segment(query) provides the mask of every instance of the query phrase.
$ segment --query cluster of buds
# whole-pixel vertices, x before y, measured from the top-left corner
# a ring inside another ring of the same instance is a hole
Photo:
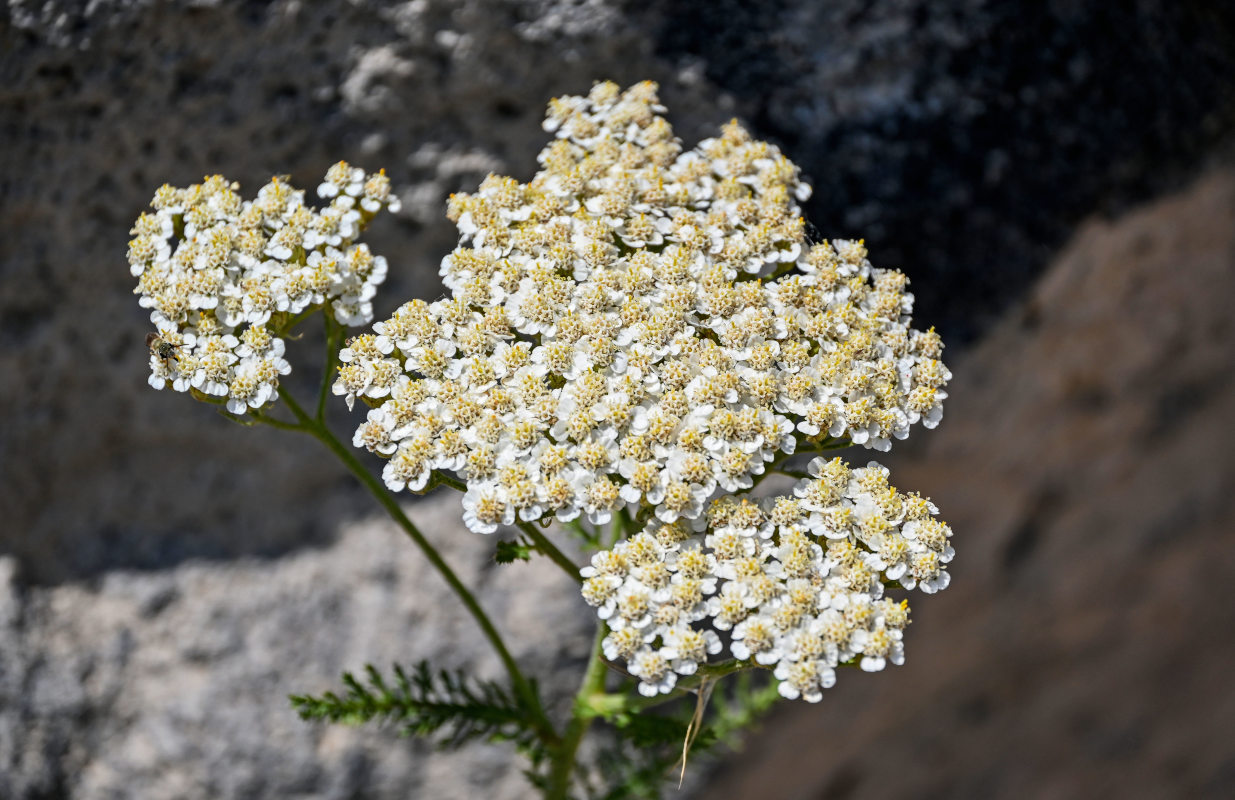
[[[160,390],[170,383],[174,390],[225,403],[234,415],[267,405],[277,394],[279,376],[290,372],[281,333],[299,315],[327,305],[337,322],[351,327],[372,321],[372,298],[387,272],[386,260],[354,240],[381,207],[397,212],[399,204],[384,173],[370,175],[342,161],[329,170],[317,193],[331,203],[318,211],[304,205],[304,193],[276,178],[261,189],[255,200],[242,200],[237,185],[217,175],[183,189],[163,185],[152,200],[153,213],[143,213],[130,233],[129,260],[142,307],[148,308],[158,334],[151,334],[150,385]]]
[[[837,461],[816,461],[791,496],[756,502],[744,498],[769,468],[796,451],[815,451],[840,441],[883,451],[918,423],[929,429],[939,423],[950,373],[941,361],[941,337],[911,328],[912,297],[902,272],[872,267],[862,241],[810,241],[798,205],[811,195],[795,167],[775,146],[754,139],[735,122],[688,152],[675,137],[650,82],[623,90],[601,82],[587,96],[552,100],[545,126],[556,138],[538,156],[542,168],[528,184],[491,174],[474,194],[452,195],[447,212],[461,234],[459,246],[440,263],[448,296],[435,302],[411,301],[342,349],[335,393],[371,406],[353,441],[386,459],[384,481],[391,490],[423,490],[437,471],[454,473],[467,486],[462,503],[467,527],[484,534],[515,523],[585,520],[600,526],[619,513],[641,521],[642,532],[601,554],[586,571],[585,597],[611,625],[607,655],[626,660],[645,692],[664,692],[723,648],[722,633],[734,657],[775,667],[783,695],[816,700],[837,665],[856,659],[868,670],[899,662],[907,607],[882,598],[885,580],[931,593],[946,586],[950,532],[927,500],[895,491],[879,465],[853,470]]]

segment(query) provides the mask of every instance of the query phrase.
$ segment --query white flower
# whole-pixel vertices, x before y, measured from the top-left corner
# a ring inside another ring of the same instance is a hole
[[[358,428],[353,438],[353,446],[362,447],[382,455],[393,455],[398,448],[398,438],[403,438],[395,433],[400,430],[397,418],[384,409],[379,408],[369,410],[366,423]]]
[[[721,652],[722,644],[718,635],[710,630],[698,631],[688,627],[674,627],[662,635],[667,649],[675,654],[672,660],[672,669],[680,675],[690,675],[696,672],[699,665],[707,662],[708,656]]]
[[[640,668],[658,679],[642,681],[650,687],[663,685],[663,674],[650,654],[663,658],[672,672],[690,675],[723,649],[717,631],[729,631],[731,657],[774,667],[781,695],[815,702],[834,683],[837,664],[855,663],[870,672],[903,662],[903,629],[908,622],[908,605],[883,598],[883,580],[897,580],[908,586],[915,567],[923,577],[914,586],[947,581],[938,565],[950,550],[948,526],[933,519],[934,505],[917,495],[902,495],[889,486],[889,472],[875,462],[855,470],[838,459],[812,461],[795,497],[785,496],[754,502],[745,497],[722,496],[709,505],[703,530],[655,521],[639,533],[594,556],[583,570],[585,599],[614,630],[628,632],[606,643],[607,657],[644,662]],[[836,506],[863,520],[846,525],[844,537],[828,538],[803,525],[810,504],[829,512]],[[920,560],[906,565],[905,552]]]
[[[777,663],[782,656],[776,647],[775,627],[769,619],[761,615],[757,615],[744,620],[733,628],[733,639],[730,649],[736,659],[743,660],[753,658],[761,665],[769,665]]]
[[[868,672],[874,672],[883,670],[888,662],[898,665],[903,664],[904,660],[902,631],[895,629],[887,629],[881,626],[872,631],[866,638],[863,650],[864,654],[860,662],[861,670]]]
[[[822,699],[822,690],[833,687],[836,677],[835,670],[822,661],[816,660],[806,660],[797,662],[783,661],[779,663],[774,671],[774,676],[779,680],[778,691],[781,696],[790,699],[801,698],[814,704]]]
[[[411,491],[419,491],[425,487],[431,475],[433,452],[433,447],[429,437],[423,433],[417,436],[410,437],[400,441],[392,457],[387,461],[383,471],[384,483],[393,491],[399,491],[405,488]]]
[[[574,488],[581,501],[580,505],[582,512],[592,524],[598,526],[608,524],[612,518],[612,513],[622,502],[619,485],[605,476],[598,477],[580,470],[574,482]]]
[[[677,674],[672,669],[671,660],[677,656],[669,647],[660,651],[644,648],[636,653],[629,663],[629,672],[640,679],[638,690],[642,695],[651,697],[671,692],[676,684]]]
[[[378,405],[356,431],[354,443],[389,458],[384,475],[389,486],[420,491],[436,469],[454,472],[466,485],[463,504],[466,526],[483,534],[517,521],[639,519],[644,526],[582,571],[584,598],[612,628],[603,645],[607,657],[624,659],[647,695],[672,690],[676,675],[694,673],[723,647],[716,631],[729,631],[731,657],[775,667],[782,694],[817,701],[841,662],[895,663],[907,613],[884,607],[884,582],[929,593],[945,588],[953,551],[929,501],[896,491],[882,467],[816,458],[788,496],[756,503],[743,497],[788,455],[849,443],[877,450],[939,420],[949,378],[938,334],[911,328],[913,297],[901,272],[874,268],[861,241],[809,242],[799,204],[811,194],[794,165],[773,145],[755,140],[735,123],[691,150],[676,141],[649,82],[624,91],[604,82],[586,96],[555,99],[544,127],[555,135],[537,159],[542,168],[529,183],[491,174],[474,194],[452,194],[446,211],[460,232],[459,246],[439,264],[448,295],[434,302],[411,301],[342,350],[334,393]],[[320,192],[334,199],[326,219],[307,226],[299,197],[276,185],[261,203],[278,217],[255,252],[285,245],[321,245],[285,283],[290,310],[310,289],[349,323],[369,316],[373,288],[387,268],[347,238],[391,192],[384,176],[366,176],[345,164],[333,167]],[[144,222],[130,256],[161,318],[178,319],[190,309],[159,277],[161,222]],[[218,315],[230,315],[238,301],[221,292]]]
[[[301,313],[314,304],[332,303],[336,318],[353,325],[371,322],[373,288],[385,278],[386,262],[351,243],[360,230],[361,214],[340,203],[316,213],[303,205],[303,193],[276,179],[260,189],[255,200],[245,201],[235,192],[239,187],[216,175],[183,190],[164,185],[151,202],[157,213],[142,215],[134,226],[129,258],[132,274],[138,278],[139,305],[150,310],[150,320],[162,329],[161,338],[184,336],[187,343],[177,347],[177,358],[152,360],[150,384],[161,389],[170,381],[175,391],[197,390],[223,399],[231,413],[241,414],[274,401],[278,388],[278,377],[289,373],[282,339],[276,335],[288,315]],[[336,164],[326,181],[335,194],[366,178],[362,170]],[[205,328],[213,332],[194,343],[187,340]]]
[[[244,361],[234,372],[228,387],[227,409],[234,414],[243,414],[250,408],[259,408],[267,403],[274,393],[273,387],[262,380],[257,363],[252,361]]]
[[[491,483],[470,486],[463,499],[464,514],[463,519],[466,526],[473,532],[487,534],[495,532],[499,525],[509,526],[514,523],[515,515],[514,510],[505,503],[497,486]]]

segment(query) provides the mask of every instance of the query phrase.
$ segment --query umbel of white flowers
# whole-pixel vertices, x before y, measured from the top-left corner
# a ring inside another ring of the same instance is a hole
[[[636,535],[595,556],[584,574],[584,597],[612,629],[604,644],[607,657],[625,659],[645,695],[666,692],[723,648],[722,631],[733,657],[774,668],[783,695],[817,701],[841,664],[855,662],[868,671],[901,661],[908,605],[883,598],[885,581],[931,593],[947,586],[950,532],[928,500],[896,491],[876,462],[860,469],[818,458],[790,496],[760,500],[743,497],[778,458],[840,439],[883,452],[919,422],[930,429],[939,422],[948,379],[939,335],[910,327],[913,300],[902,272],[872,267],[862,241],[808,242],[799,205],[811,192],[776,146],[753,139],[735,122],[687,152],[661,114],[654,83],[644,82],[622,92],[614,83],[598,83],[588,96],[552,100],[545,126],[556,138],[538,156],[542,168],[528,184],[491,174],[474,195],[452,195],[447,212],[462,236],[439,270],[450,296],[433,303],[411,301],[344,347],[334,393],[372,405],[353,442],[385,458],[384,481],[392,491],[425,489],[434,470],[453,472],[465,482],[464,521],[473,532],[490,533],[517,520],[607,523],[620,508],[649,523]]]
[[[397,211],[400,204],[384,174],[367,175],[342,161],[329,170],[317,193],[332,202],[320,211],[304,206],[304,193],[275,177],[249,202],[237,195],[238,186],[217,175],[183,189],[163,185],[152,200],[153,213],[143,213],[133,228],[128,257],[142,307],[149,308],[161,347],[152,347],[150,385],[225,399],[228,410],[235,415],[265,406],[275,400],[280,376],[291,372],[280,333],[284,324],[305,312],[328,303],[336,321],[349,327],[372,322],[372,296],[387,274],[387,262],[354,239],[382,207]]]
[[[885,581],[930,594],[947,587],[950,577],[943,567],[953,556],[948,526],[934,519],[935,506],[917,494],[902,494],[888,484],[888,471],[874,462],[854,470],[838,459],[815,458],[791,495],[753,500],[726,495],[714,500],[700,523],[653,521],[634,537],[594,556],[584,574],[583,597],[612,628],[603,645],[607,659],[625,659],[645,695],[671,691],[679,675],[691,675],[723,646],[717,631],[728,632],[732,657],[774,668],[782,696],[817,702],[835,680],[835,667],[856,660],[866,672],[903,662],[902,632],[909,619],[908,604],[884,598]]]

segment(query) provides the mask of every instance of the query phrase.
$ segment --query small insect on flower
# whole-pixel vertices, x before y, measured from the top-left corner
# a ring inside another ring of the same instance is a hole
[[[178,345],[173,344],[161,337],[158,333],[151,332],[146,334],[146,344],[152,354],[156,356],[166,366],[170,366],[170,362],[178,355],[177,350],[188,345],[183,343]]]

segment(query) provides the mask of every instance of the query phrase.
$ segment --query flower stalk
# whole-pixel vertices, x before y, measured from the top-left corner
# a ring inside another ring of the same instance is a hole
[[[547,744],[558,741],[558,735],[545,713],[539,696],[522,672],[497,629],[476,598],[436,549],[403,511],[394,498],[322,421],[309,416],[291,394],[280,386],[279,396],[296,417],[296,425],[276,421],[264,416],[258,418],[264,423],[310,435],[326,447],[361,483],[422,553],[451,589],[476,622],[482,633],[500,659],[517,694],[535,719],[535,724],[543,741]]]

